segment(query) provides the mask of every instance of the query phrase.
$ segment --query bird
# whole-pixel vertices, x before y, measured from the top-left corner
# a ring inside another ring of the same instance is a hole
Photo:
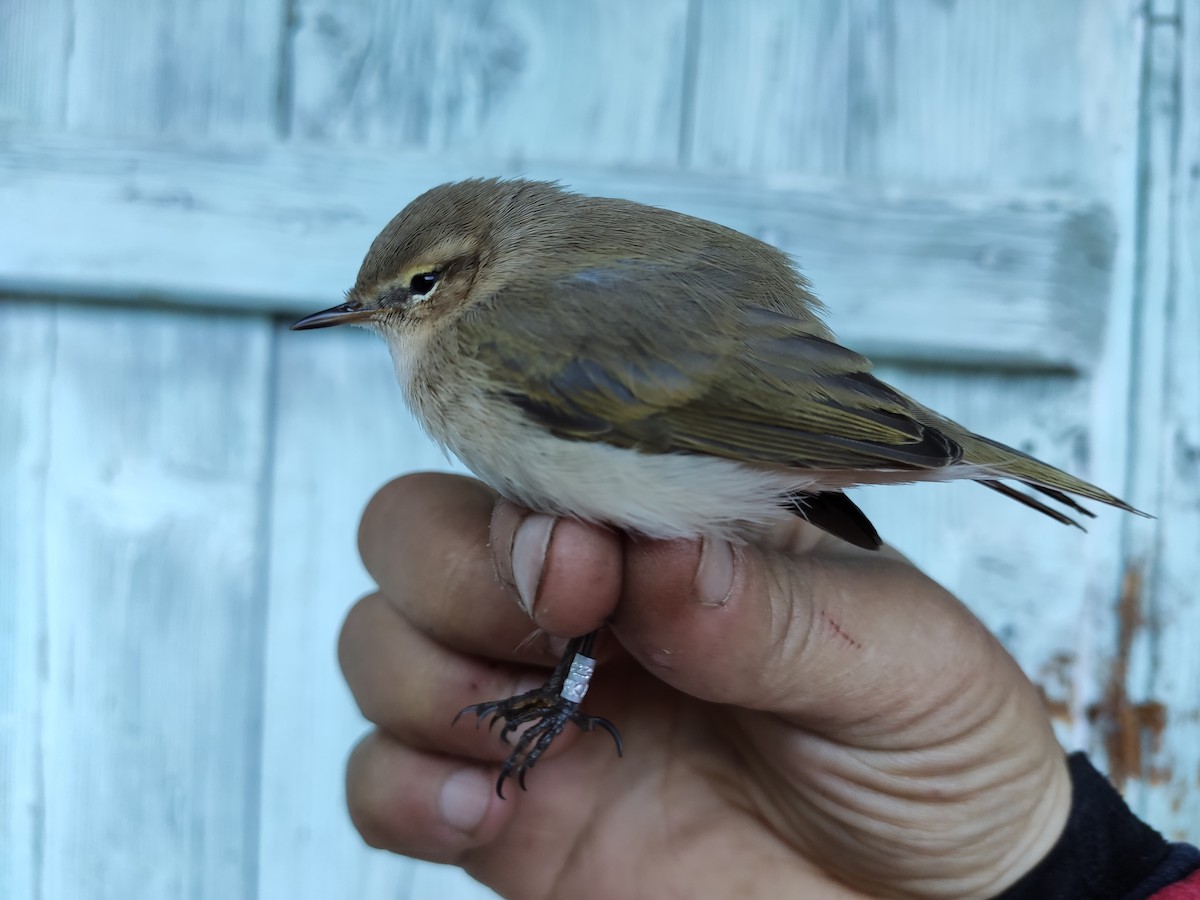
[[[598,523],[651,538],[708,538],[748,542],[781,519],[797,516],[851,544],[874,551],[883,543],[869,519],[844,492],[852,486],[965,479],[976,481],[1063,524],[1080,525],[1072,514],[1093,516],[1076,497],[1139,513],[1115,495],[944,417],[875,377],[870,359],[841,345],[823,320],[824,306],[789,256],[761,240],[709,221],[633,201],[576,194],[553,182],[482,177],[436,186],[412,200],[374,237],[344,302],[295,322],[296,331],[351,323],[369,328],[386,340],[407,403],[428,434],[499,494],[534,511]],[[511,776],[525,789],[527,773],[566,724],[608,731],[622,753],[620,734],[611,721],[579,711],[594,670],[595,632],[573,639],[545,685],[516,697],[475,704],[463,711],[503,725],[502,740],[528,722],[498,775],[497,794]]]

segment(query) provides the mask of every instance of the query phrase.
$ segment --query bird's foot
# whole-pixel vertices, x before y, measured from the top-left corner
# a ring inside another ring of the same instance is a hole
[[[517,739],[511,752],[502,765],[495,789],[502,799],[504,782],[515,775],[519,786],[525,790],[525,776],[568,723],[573,723],[586,733],[599,728],[608,732],[615,742],[618,756],[622,756],[622,742],[617,728],[606,719],[579,712],[579,704],[587,690],[595,667],[595,661],[589,655],[596,633],[592,633],[572,641],[548,682],[541,687],[507,699],[470,705],[459,712],[454,721],[469,712],[476,716],[477,726],[487,719],[489,730],[503,720],[499,736],[505,743],[523,724],[530,723]]]
[[[599,728],[608,732],[616,745],[618,756],[622,755],[622,745],[619,731],[608,719],[580,713],[578,703],[566,699],[551,682],[542,687],[508,699],[471,705],[460,711],[459,716],[469,712],[475,714],[478,724],[487,719],[489,729],[503,720],[499,738],[509,744],[509,738],[522,724],[531,723],[516,740],[511,752],[502,764],[496,784],[497,793],[502,799],[504,782],[514,776],[522,790],[526,789],[526,776],[553,741],[565,728],[568,723],[573,723],[586,733]]]

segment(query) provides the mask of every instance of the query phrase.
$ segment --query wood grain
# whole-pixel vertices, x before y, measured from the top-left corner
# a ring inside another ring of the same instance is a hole
[[[1177,839],[1196,839],[1195,804],[1191,801],[1200,771],[1200,661],[1194,651],[1200,623],[1196,586],[1200,579],[1200,374],[1196,351],[1200,333],[1200,32],[1200,23],[1172,3],[1159,3],[1148,29],[1144,110],[1144,171],[1148,174],[1142,199],[1141,266],[1134,349],[1132,431],[1136,463],[1130,470],[1131,491],[1160,516],[1156,521],[1128,523],[1129,564],[1143,577],[1136,618],[1122,623],[1130,646],[1128,690],[1106,724],[1115,738],[1127,737],[1139,751],[1128,771],[1128,790],[1151,821]],[[1138,714],[1147,709],[1162,709],[1161,721]]]
[[[1185,16],[1181,5],[1179,21],[1179,123],[1173,183],[1177,201],[1172,223],[1175,252],[1173,290],[1170,295],[1166,378],[1161,382],[1165,395],[1165,426],[1157,432],[1163,480],[1154,613],[1158,618],[1159,634],[1150,649],[1154,660],[1150,693],[1170,711],[1167,733],[1148,736],[1151,746],[1149,780],[1163,783],[1146,806],[1148,820],[1160,824],[1174,839],[1196,841],[1199,833],[1195,799],[1200,780],[1200,656],[1195,651],[1200,628],[1200,602],[1196,593],[1200,580],[1200,362],[1197,352],[1200,341],[1200,19],[1192,8]]]
[[[0,897],[39,897],[44,871],[43,836],[48,775],[43,757],[48,625],[45,604],[48,560],[44,543],[47,526],[47,473],[51,440],[49,415],[54,380],[55,308],[47,304],[8,302],[0,306],[0,461],[0,509],[4,510],[0,525]]]
[[[1128,20],[1117,27],[1121,4],[1071,0],[1049,4],[1033,0],[986,0],[970,3],[863,0],[798,3],[778,0],[757,3],[753,16],[736,0],[701,0],[693,145],[698,166],[797,171],[827,176],[926,184],[940,191],[958,186],[993,190],[1100,186],[1107,150],[1091,133],[1107,104],[1122,94],[1116,63],[1132,46]]]
[[[520,158],[602,162],[674,164],[678,155],[684,92],[687,0],[613,0],[603,3],[567,3],[527,0],[498,3],[475,0],[405,0],[398,2],[339,2],[335,0],[298,0],[292,56],[296,64],[292,119],[296,136],[348,145],[417,148],[505,160]]]
[[[22,713],[15,725],[16,758],[27,765],[30,829],[1,851],[39,890],[12,896],[94,897],[170,896],[176,881],[195,884],[205,896],[240,896],[253,861],[262,626],[261,561],[255,553],[265,438],[265,392],[245,389],[265,382],[270,332],[246,318],[78,307],[36,310],[5,305],[5,334],[26,345],[10,363],[53,374],[52,392],[24,391],[4,399],[23,422],[14,456],[25,466],[3,476],[19,510],[28,512],[23,570],[19,661],[37,659],[36,681],[27,670],[7,687],[31,692],[5,695]]]
[[[284,13],[284,0],[245,3],[240,0],[176,0],[138,5],[136,10],[125,0],[93,0],[73,4],[67,85],[66,123],[74,130],[112,134],[155,134],[194,139],[200,136],[263,139],[275,133],[280,71],[280,29]]]
[[[868,354],[890,358],[1041,368],[1086,368],[1095,357],[1107,295],[1113,225],[1104,207],[1067,196],[992,197],[883,193],[794,179],[721,178],[571,167],[509,167],[490,162],[340,153],[275,148],[237,151],[168,149],[154,144],[13,138],[0,154],[0,203],[12,213],[0,227],[0,291],[227,306],[298,313],[333,305],[348,285],[374,233],[415,194],[438,183],[479,174],[559,178],[586,193],[623,196],[688,212],[751,233],[793,254],[831,308],[831,323],[847,343]]]
[[[19,799],[16,840],[0,844],[0,871],[13,874],[17,898],[250,897],[257,860],[263,622],[262,488],[267,464],[271,330],[265,317],[59,304],[45,305],[34,315],[5,296],[0,331],[17,350],[4,403],[29,430],[17,432],[18,501],[22,582],[16,612],[16,675],[4,688],[4,706],[19,712],[9,756],[23,782],[0,805]],[[60,126],[89,132],[202,138],[261,138],[274,132],[280,4],[198,0],[134,5],[101,0],[84,4],[10,4],[5,10],[5,112],[24,126]],[[71,250],[59,242],[46,231],[43,252],[61,262]],[[3,245],[24,228],[6,208]],[[97,235],[120,225],[100,216],[85,225]],[[78,208],[58,212],[64,224],[88,213]]]
[[[272,611],[266,634],[262,745],[261,839],[259,865],[259,898],[327,897],[386,898],[395,896],[395,885],[413,876],[413,861],[383,853],[368,853],[345,819],[343,773],[349,749],[366,726],[348,694],[337,667],[334,646],[343,616],[354,601],[372,587],[354,548],[358,519],[370,494],[405,469],[447,469],[448,460],[426,437],[404,408],[385,346],[364,332],[337,330],[317,336],[280,330],[276,371],[274,437],[277,454],[270,485],[269,607]]]
[[[69,50],[73,39],[71,0],[7,0],[0,21],[0,127],[18,124],[54,127],[62,126],[66,119]]]
[[[232,0],[176,0],[132,6],[123,0],[90,0],[86,4],[57,0],[13,0],[5,5],[0,33],[0,124],[63,126],[92,133],[153,134],[193,138],[201,135],[263,139],[276,133],[283,57],[280,34],[285,8],[283,0],[243,3]]]

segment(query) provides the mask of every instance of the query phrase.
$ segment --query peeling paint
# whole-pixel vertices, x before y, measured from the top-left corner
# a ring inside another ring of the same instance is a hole
[[[1035,680],[1036,685],[1045,708],[1051,719],[1071,725],[1075,718],[1072,700],[1074,694],[1073,673],[1078,663],[1075,653],[1065,650],[1060,650],[1051,656],[1041,668]]]
[[[1069,724],[1073,721],[1070,705],[1067,701],[1058,699],[1052,699],[1047,695],[1045,690],[1041,685],[1037,685],[1044,706],[1051,719]]]
[[[1136,636],[1144,626],[1143,604],[1144,577],[1141,563],[1133,563],[1125,570],[1118,607],[1118,642],[1103,699],[1088,710],[1088,717],[1102,737],[1107,751],[1110,778],[1120,790],[1131,777],[1158,784],[1170,781],[1173,775],[1169,767],[1158,764],[1148,768],[1143,756],[1143,750],[1158,751],[1167,722],[1167,708],[1161,702],[1150,700],[1133,703],[1128,692],[1129,661]]]

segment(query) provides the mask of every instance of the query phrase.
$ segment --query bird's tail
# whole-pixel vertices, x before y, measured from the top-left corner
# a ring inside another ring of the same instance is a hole
[[[972,433],[966,440],[958,439],[964,450],[962,464],[978,466],[992,476],[976,479],[982,484],[1064,523],[1082,527],[1076,520],[1037,497],[1029,495],[999,479],[1010,479],[1085,516],[1094,518],[1094,514],[1078,503],[1071,495],[1093,500],[1142,516],[1148,515],[1134,508],[1124,501],[1092,484],[1003,444]]]

